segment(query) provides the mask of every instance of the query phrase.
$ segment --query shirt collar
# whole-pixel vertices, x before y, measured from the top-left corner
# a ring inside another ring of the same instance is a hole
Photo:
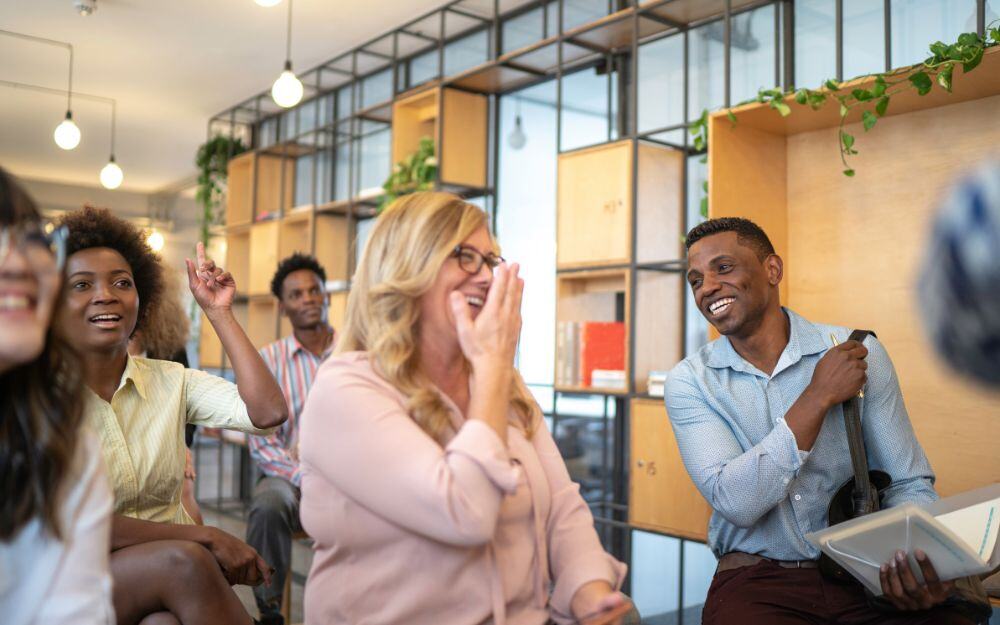
[[[789,340],[779,359],[772,376],[784,369],[799,361],[804,355],[810,355],[825,351],[827,347],[820,332],[813,324],[790,309],[782,307],[790,322],[790,333]],[[718,368],[731,368],[738,371],[747,372],[757,372],[757,369],[738,354],[727,337],[723,336],[711,343],[707,363],[709,367]]]
[[[301,344],[293,332],[285,339],[289,355],[294,356],[301,351],[308,356],[317,357]],[[334,345],[336,341],[336,331],[330,326],[332,337],[330,345],[319,357],[320,360],[324,360],[332,353]]]
[[[137,391],[143,399],[147,399],[146,390],[146,379],[148,371],[146,366],[137,359],[129,355],[127,358],[126,367],[123,373],[118,389],[119,390],[125,387],[127,382],[130,380]]]

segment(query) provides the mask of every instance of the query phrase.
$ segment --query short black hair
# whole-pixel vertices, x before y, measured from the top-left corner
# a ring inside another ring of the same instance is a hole
[[[693,244],[706,237],[725,232],[736,232],[739,244],[752,248],[759,260],[763,261],[766,257],[775,253],[774,247],[766,233],[756,224],[748,219],[740,217],[724,217],[705,221],[688,231],[685,241],[686,250],[690,250]]]
[[[271,292],[279,301],[282,297],[282,290],[284,281],[288,275],[296,271],[305,269],[313,272],[318,275],[322,283],[326,283],[326,272],[314,256],[300,253],[295,253],[280,262],[271,282]]]
[[[81,250],[103,247],[113,249],[122,255],[131,268],[139,300],[139,308],[135,330],[141,329],[150,309],[158,305],[164,289],[163,271],[159,255],[153,251],[147,242],[145,233],[137,226],[126,220],[115,216],[108,209],[86,206],[82,209],[65,214],[59,221],[69,229],[66,252],[67,257]]]

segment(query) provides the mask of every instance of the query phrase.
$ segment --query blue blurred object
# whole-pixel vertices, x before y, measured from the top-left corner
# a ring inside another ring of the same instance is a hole
[[[981,166],[949,192],[934,221],[929,244],[923,263],[918,290],[925,325],[938,352],[957,370],[991,386],[1000,386],[1000,161],[991,161]]]

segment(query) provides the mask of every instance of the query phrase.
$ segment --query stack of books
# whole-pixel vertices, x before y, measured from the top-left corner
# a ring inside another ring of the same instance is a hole
[[[559,322],[557,328],[556,367],[556,385],[563,387],[588,387],[621,390],[627,389],[627,381],[625,375],[625,325],[620,322],[570,322]]]

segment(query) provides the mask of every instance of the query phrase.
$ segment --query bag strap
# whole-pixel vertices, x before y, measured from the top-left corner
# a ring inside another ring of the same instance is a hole
[[[854,474],[853,504],[855,517],[864,515],[878,510],[878,496],[869,479],[869,471],[860,415],[860,398],[856,395],[843,403],[843,413]],[[854,329],[847,340],[856,341],[862,344],[868,335],[876,336],[872,331]]]

